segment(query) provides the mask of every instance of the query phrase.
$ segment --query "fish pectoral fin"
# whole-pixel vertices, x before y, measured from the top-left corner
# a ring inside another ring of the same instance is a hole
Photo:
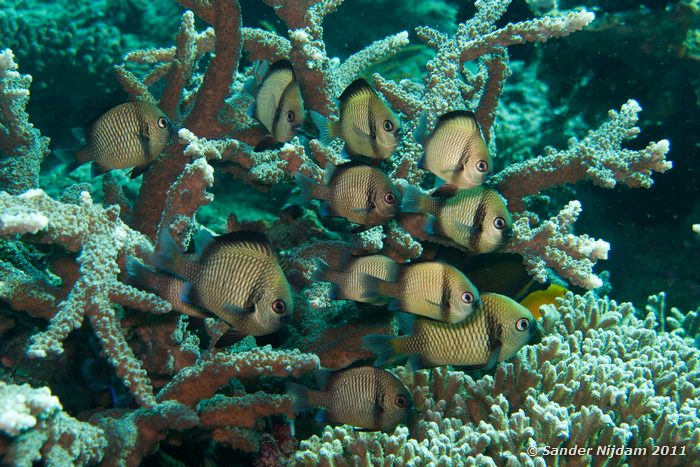
[[[186,281],[182,286],[180,298],[182,302],[184,302],[198,308],[205,308],[201,304],[196,288],[191,281]]]
[[[251,314],[255,311],[255,307],[244,308],[231,304],[225,304],[223,307],[225,311],[234,314],[242,316],[246,316]]]

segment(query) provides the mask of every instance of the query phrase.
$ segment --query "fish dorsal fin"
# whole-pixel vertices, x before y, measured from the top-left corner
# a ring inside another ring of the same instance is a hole
[[[457,186],[445,183],[443,184],[433,192],[431,194],[432,197],[445,198],[449,198],[454,197],[457,193],[459,189]]]
[[[328,370],[322,369],[314,371],[314,376],[319,391],[326,391],[331,375],[332,377],[332,372]]]
[[[275,252],[264,233],[248,231],[240,231],[238,232],[233,232],[218,236],[213,239],[218,243],[239,246],[239,247],[246,248],[260,252],[268,256],[275,257]]]
[[[366,80],[362,78],[358,78],[349,85],[348,85],[339,98],[341,106],[345,104],[350,100],[357,96],[371,94],[376,95],[374,91]]]
[[[438,118],[438,126],[444,124],[453,120],[462,119],[470,120],[474,125],[477,125],[477,121],[474,112],[466,110],[456,110],[444,114]]]
[[[336,166],[328,162],[326,165],[324,172],[324,184],[327,185],[335,178],[339,175],[348,170],[353,168],[360,167],[373,167],[368,164],[361,161],[357,161],[353,160]]]
[[[266,77],[278,71],[287,70],[291,72],[295,77],[293,66],[291,62],[287,59],[281,59],[271,64],[267,70]]]
[[[202,255],[215,241],[215,237],[206,229],[202,228],[197,233],[194,240],[195,250],[198,259],[201,259]]]
[[[324,185],[328,185],[333,178],[335,173],[337,169],[337,166],[336,166],[330,162],[327,162],[324,170],[323,181]]]

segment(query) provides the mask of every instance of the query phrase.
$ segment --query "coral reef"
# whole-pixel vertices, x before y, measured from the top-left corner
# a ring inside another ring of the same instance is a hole
[[[675,307],[666,313],[663,293],[649,299],[645,315],[636,315],[632,304],[572,293],[543,309],[546,337],[489,372],[468,374],[447,368],[413,372],[401,366],[393,370],[413,393],[417,419],[391,433],[360,433],[345,427],[326,427],[319,436],[305,415],[296,415],[282,384],[321,368],[344,368],[372,355],[359,344],[365,334],[394,332],[391,315],[381,308],[332,299],[329,285],[311,280],[319,258],[337,267],[345,254],[382,253],[401,263],[432,257],[437,246],[418,237],[402,217],[361,232],[343,220],[321,218],[315,208],[297,204],[293,179],[298,173],[319,181],[326,166],[343,162],[341,140],[322,145],[309,122],[298,135],[281,145],[256,150],[266,131],[244,111],[251,102],[244,83],[255,74],[254,61],[291,61],[306,107],[333,120],[338,117],[336,99],[351,81],[408,50],[413,33],[395,30],[340,59],[328,53],[327,37],[346,25],[343,18],[327,21],[343,0],[263,0],[285,32],[244,27],[238,0],[188,0],[148,2],[130,1],[83,6],[43,4],[30,16],[25,5],[0,20],[2,34],[24,62],[34,62],[31,72],[42,75],[42,88],[66,88],[66,77],[79,86],[110,93],[105,72],[126,47],[133,48],[113,70],[128,97],[158,104],[177,128],[177,134],[138,182],[125,186],[122,174],[102,175],[102,198],[92,197],[82,171],[70,177],[79,181],[52,198],[38,183],[49,142],[31,125],[27,109],[31,76],[20,74],[12,49],[0,51],[0,389],[0,461],[18,465],[135,465],[170,452],[187,464],[196,450],[199,463],[215,463],[216,454],[236,449],[261,465],[455,464],[474,465],[544,465],[552,460],[546,448],[590,447],[592,451],[555,459],[560,465],[607,464],[650,465],[660,458],[601,451],[606,445],[651,451],[662,445],[682,452],[686,463],[700,462],[699,377],[697,341],[699,310],[683,314]],[[420,76],[395,81],[378,72],[369,80],[402,120],[403,135],[394,154],[380,165],[401,191],[409,184],[427,188],[435,180],[417,165],[423,149],[410,135],[424,118],[430,128],[445,111],[473,110],[491,151],[503,168],[487,182],[502,194],[515,218],[514,235],[504,250],[521,254],[527,272],[538,283],[555,277],[581,289],[602,289],[607,275],[593,271],[597,261],[608,259],[609,242],[574,232],[574,223],[584,216],[579,188],[587,181],[600,188],[651,188],[654,175],[671,169],[668,139],[638,143],[640,104],[631,99],[609,112],[607,121],[581,138],[582,123],[572,116],[567,150],[546,147],[542,156],[516,158],[517,149],[500,151],[499,117],[515,112],[514,126],[525,120],[522,108],[500,105],[509,75],[524,68],[510,66],[510,47],[567,38],[595,24],[596,15],[586,9],[559,11],[556,2],[527,1],[530,10],[551,15],[508,22],[509,0],[476,0],[472,18],[455,25],[455,6],[443,5],[432,25],[416,28],[416,34],[432,52]],[[181,316],[175,312],[181,304],[133,287],[124,273],[128,256],[149,265],[164,231],[187,253],[195,231],[204,226],[219,233],[247,230],[266,232],[294,289],[296,308],[291,322],[278,334],[227,344],[229,326],[219,319]],[[89,409],[55,398],[61,388],[92,396]],[[161,46],[177,22],[179,8],[184,8],[172,47]],[[237,201],[244,199],[268,216],[253,217]],[[67,74],[48,79],[58,63],[65,64]],[[541,113],[550,109],[540,102],[527,104]],[[103,375],[88,371],[104,359]]]
[[[410,430],[401,427],[389,434],[367,434],[350,431],[342,427],[326,427],[322,434],[301,442],[299,450],[291,460],[291,465],[383,465],[387,464],[412,465],[547,465],[553,459],[547,450],[578,447],[584,452],[559,457],[559,465],[589,465],[607,462],[611,465],[675,465],[679,460],[671,454],[655,457],[651,455],[655,448],[666,445],[676,453],[683,452],[682,463],[688,465],[700,460],[698,413],[698,350],[680,336],[653,330],[659,324],[652,312],[643,319],[635,318],[632,304],[597,298],[590,292],[583,296],[568,294],[555,305],[549,305],[544,314],[544,326],[548,335],[541,344],[527,347],[511,361],[500,365],[494,374],[477,379],[465,373],[443,369],[413,372],[398,367],[397,374],[412,390],[418,418]],[[622,447],[622,451],[606,451],[607,447]]]

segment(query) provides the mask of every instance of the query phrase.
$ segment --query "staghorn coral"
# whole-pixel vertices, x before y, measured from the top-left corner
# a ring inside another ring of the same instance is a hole
[[[64,338],[87,317],[111,360],[142,408],[101,410],[89,417],[89,423],[108,434],[104,464],[139,464],[163,442],[179,442],[172,432],[186,430],[234,448],[254,453],[270,441],[261,418],[290,415],[290,401],[267,377],[298,377],[320,366],[316,355],[259,348],[243,350],[253,339],[232,349],[199,351],[197,338],[185,328],[186,320],[163,316],[123,312],[121,306],[164,313],[170,305],[120,283],[116,278],[127,254],[147,259],[158,231],[171,228],[185,247],[199,207],[213,200],[208,192],[217,173],[229,172],[258,188],[277,183],[288,196],[290,184],[282,184],[298,171],[318,180],[326,163],[339,163],[339,142],[326,147],[300,136],[278,149],[254,152],[261,131],[241,111],[250,99],[240,93],[246,73],[237,73],[241,49],[253,60],[291,58],[300,79],[308,107],[330,116],[335,112],[334,97],[366,66],[391,56],[407,44],[408,35],[402,32],[380,40],[342,62],[327,56],[321,22],[341,1],[267,0],[287,26],[288,39],[270,32],[241,27],[240,9],[236,0],[180,1],[186,7],[174,47],[131,52],[115,73],[130,96],[157,102],[180,127],[179,137],[147,172],[127,227],[119,218],[120,208],[93,205],[90,196],[75,187],[66,195],[75,203],[53,201],[40,191],[0,195],[0,233],[27,242],[54,244],[76,254],[82,270],[61,269],[66,294],[24,276],[32,267],[3,262],[2,298],[16,311],[41,311],[53,317],[48,330],[33,337],[29,354],[61,353]],[[322,439],[308,439],[293,460],[298,463],[394,462],[401,464],[420,458],[427,461],[490,464],[544,463],[544,458],[529,459],[522,451],[528,445],[610,444],[688,446],[690,462],[697,459],[697,419],[695,355],[678,338],[653,331],[654,323],[630,317],[630,306],[569,296],[558,309],[563,319],[545,318],[550,337],[478,381],[459,372],[441,370],[412,374],[399,369],[424,413],[411,433],[402,428],[391,435],[352,434],[344,428],[326,429]],[[495,111],[509,71],[505,46],[566,35],[587,25],[594,17],[586,11],[495,27],[510,1],[476,1],[477,15],[450,35],[420,27],[419,36],[438,53],[428,64],[425,82],[391,82],[375,74],[374,85],[403,116],[406,127],[412,129],[423,111],[432,120],[446,110],[466,107],[475,110],[487,137],[491,140]],[[635,136],[638,106],[631,100],[605,124],[582,141],[573,140],[568,150],[529,161],[495,179],[516,212],[525,209],[524,197],[536,191],[523,180],[544,184],[542,189],[589,178],[602,185],[651,186],[651,172],[669,169],[665,139],[636,152],[621,149],[621,143]],[[252,228],[266,230],[288,264],[289,281],[308,286],[314,259],[335,248],[388,254],[398,261],[417,259],[424,247],[396,222],[357,234],[332,231],[339,223],[321,224],[313,211],[289,208],[273,223],[239,221],[235,214],[228,218],[230,230]],[[605,242],[569,233],[581,205],[573,201],[557,215],[535,227],[535,215],[523,211],[512,249],[523,253],[533,273],[541,280],[549,267],[586,288],[601,284],[590,268],[608,252]],[[317,283],[306,289],[294,322],[304,336],[274,336],[320,355],[325,364],[339,368],[368,355],[358,344],[360,332],[345,325],[370,310],[329,300],[327,287]],[[415,168],[421,149],[405,135],[398,151],[386,165],[397,183],[422,183],[426,173]],[[109,199],[128,207],[114,182],[105,181]],[[225,330],[211,320],[204,325],[212,342]],[[200,33],[195,29],[195,15],[211,26]],[[14,318],[2,314],[0,327],[16,326]],[[26,104],[27,78],[20,78],[20,96]],[[46,148],[32,146],[31,157],[42,159]],[[342,342],[343,350],[328,349],[325,340]],[[149,383],[157,377],[161,389],[155,397]],[[359,330],[385,329],[387,323],[378,323]],[[319,330],[335,323],[339,326],[325,335]],[[12,64],[5,76],[17,78]],[[249,390],[262,381],[265,391]],[[98,462],[98,456],[75,463]]]
[[[0,448],[0,459],[4,465],[12,465],[28,467],[43,459],[46,465],[81,465],[94,464],[102,458],[107,443],[104,430],[87,423],[77,420],[63,412],[59,401],[47,387],[35,389],[26,384],[22,385],[8,384],[0,380]],[[10,445],[5,447],[1,441],[5,437],[9,437]]]
[[[118,310],[113,305],[122,305],[135,309],[157,313],[168,313],[171,308],[170,304],[156,296],[121,283],[116,279],[126,255],[145,257],[153,250],[150,242],[141,234],[128,228],[120,219],[118,207],[105,208],[95,205],[87,192],[83,192],[80,205],[64,204],[51,199],[40,188],[15,196],[0,192],[0,235],[7,237],[19,234],[34,234],[33,241],[58,245],[71,252],[81,252],[76,260],[81,267],[81,275],[64,301],[58,304],[56,314],[52,317],[47,330],[33,336],[27,352],[30,357],[43,358],[50,354],[59,354],[63,352],[62,342],[71,331],[81,326],[84,316],[88,318],[102,345],[103,351],[107,354],[121,377],[142,405],[149,406],[155,402],[148,379],[139,362],[125,341],[120,330]]]
[[[548,335],[541,344],[525,347],[512,361],[500,364],[495,372],[477,379],[465,373],[441,369],[412,372],[400,367],[395,370],[412,391],[419,417],[410,430],[400,427],[390,434],[366,434],[349,431],[344,427],[326,427],[322,434],[301,442],[300,449],[291,460],[291,465],[348,465],[367,464],[424,465],[454,464],[465,465],[547,465],[552,459],[543,448],[590,447],[590,452],[558,457],[558,465],[586,465],[595,464],[643,466],[678,461],[672,456],[652,457],[654,446],[667,446],[685,451],[684,464],[692,464],[700,459],[698,415],[698,351],[677,335],[654,331],[657,323],[652,313],[642,320],[635,317],[632,304],[597,298],[590,292],[582,297],[569,293],[555,305],[548,305],[544,315],[544,327]],[[646,455],[623,455],[604,450],[609,446],[646,449]],[[535,447],[535,455],[529,454],[528,447]]]
[[[38,187],[39,166],[48,153],[49,138],[42,137],[40,133],[29,121],[29,116],[26,112],[26,106],[29,100],[29,89],[32,79],[30,75],[22,75],[17,71],[18,67],[14,60],[14,55],[11,49],[0,50],[0,183],[5,191],[14,194],[19,194],[29,189]]]

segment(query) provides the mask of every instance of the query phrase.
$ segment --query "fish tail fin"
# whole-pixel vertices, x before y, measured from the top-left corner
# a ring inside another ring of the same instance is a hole
[[[292,407],[295,412],[299,412],[307,410],[311,408],[310,397],[311,389],[298,383],[286,382],[285,385],[288,394],[292,396]]]
[[[63,174],[67,175],[71,173],[88,161],[81,161],[78,157],[79,149],[57,149],[52,152],[62,163],[66,164],[63,170]]]
[[[126,260],[126,269],[130,282],[134,285],[141,288],[149,288],[151,271],[150,269],[133,256],[128,256]]]
[[[315,269],[311,276],[311,280],[315,282],[323,281],[324,282],[328,281],[328,274],[331,270],[330,266],[324,260],[319,258],[315,258],[314,261],[315,265]]]
[[[152,262],[157,268],[178,276],[180,276],[180,272],[184,264],[187,260],[170,233],[166,230],[164,230],[159,237],[158,246],[157,250],[152,257]]]
[[[381,279],[376,277],[369,274],[362,274],[359,280],[362,290],[362,298],[370,300],[375,300],[380,298],[385,295],[385,290],[384,292],[386,282]]]
[[[299,198],[300,202],[304,203],[308,202],[313,199],[316,199],[317,193],[317,188],[319,185],[316,181],[309,177],[298,172],[295,175],[295,179],[300,190]]]
[[[416,142],[421,143],[419,144],[425,145],[427,137],[428,118],[427,112],[423,111],[419,117],[418,123],[415,130],[413,134]]]
[[[335,125],[331,122],[324,116],[318,112],[311,110],[310,115],[313,123],[319,131],[318,140],[325,146],[331,143],[331,142],[335,137]]]
[[[388,335],[375,334],[362,337],[362,347],[369,350],[377,355],[374,366],[381,366],[398,358],[401,357],[400,343],[401,339],[400,337]]]
[[[421,213],[425,212],[425,206],[428,195],[424,193],[418,188],[409,184],[404,191],[401,206],[401,211],[408,213]]]

